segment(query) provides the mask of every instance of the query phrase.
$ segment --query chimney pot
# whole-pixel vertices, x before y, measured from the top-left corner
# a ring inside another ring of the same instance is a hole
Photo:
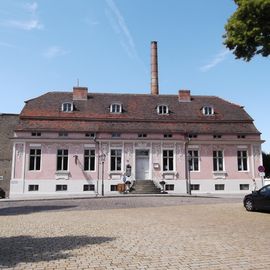
[[[157,43],[156,41],[152,41],[151,44],[151,94],[154,95],[158,95],[159,93],[158,76],[158,64],[157,47]]]
[[[76,86],[78,87],[73,87],[73,100],[87,100],[88,90],[88,88],[86,87],[80,87]]]
[[[190,102],[191,100],[190,90],[179,90],[178,94],[178,98],[179,102]]]

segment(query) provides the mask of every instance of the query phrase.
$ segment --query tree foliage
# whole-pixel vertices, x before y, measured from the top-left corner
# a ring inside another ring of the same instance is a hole
[[[245,60],[245,61],[249,61],[254,55],[259,54],[265,57],[270,54],[270,0],[234,0],[237,6],[237,9],[234,13],[229,19],[225,27],[226,32],[223,37],[225,38],[224,44],[231,50],[232,50],[237,59],[241,58]]]
[[[270,154],[267,154],[263,152],[262,154],[263,160],[263,165],[265,168],[265,177],[269,178],[270,176]]]

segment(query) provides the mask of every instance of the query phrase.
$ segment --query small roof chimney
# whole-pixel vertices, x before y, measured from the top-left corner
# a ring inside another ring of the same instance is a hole
[[[158,64],[157,47],[157,43],[156,41],[152,41],[151,44],[151,94],[154,95],[158,95],[159,93],[158,76]]]
[[[178,94],[178,98],[179,102],[190,102],[191,100],[190,90],[179,90]]]
[[[88,90],[88,88],[87,87],[83,87],[75,86],[77,87],[73,87],[73,100],[87,100]]]

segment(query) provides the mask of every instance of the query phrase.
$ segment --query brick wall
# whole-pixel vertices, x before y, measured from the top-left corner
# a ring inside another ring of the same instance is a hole
[[[0,188],[1,188],[6,192],[6,196],[8,196],[9,192],[10,180],[11,176],[12,150],[12,143],[10,139],[13,135],[13,131],[17,124],[20,117],[16,114],[0,114]]]

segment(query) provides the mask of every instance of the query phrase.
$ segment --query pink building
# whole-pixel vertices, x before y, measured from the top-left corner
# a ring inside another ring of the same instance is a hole
[[[157,57],[156,43],[152,42],[152,80],[151,94],[103,94],[93,93],[84,87],[74,87],[72,92],[50,92],[28,101],[20,115],[20,121],[14,133],[12,176],[10,190],[10,197],[25,195],[86,194],[117,194],[117,184],[122,183],[125,174],[131,182],[135,180],[151,180],[157,187],[161,187],[160,181],[165,181],[165,189],[168,193],[183,194],[188,193],[191,188],[192,193],[245,193],[253,189],[252,178],[256,179],[258,188],[262,185],[256,168],[262,164],[260,132],[255,127],[252,119],[242,107],[214,96],[194,96],[187,90],[181,90],[175,95],[160,95],[158,88]]]

